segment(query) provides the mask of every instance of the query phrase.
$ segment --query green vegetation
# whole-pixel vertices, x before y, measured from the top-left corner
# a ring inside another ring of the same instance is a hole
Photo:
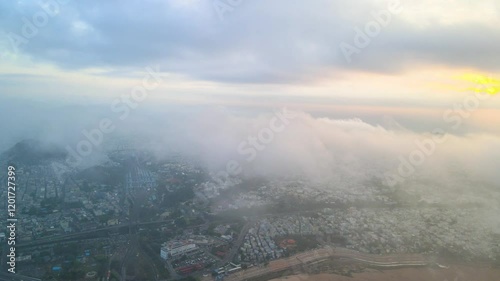
[[[107,188],[113,187],[119,184],[123,184],[124,180],[124,174],[126,174],[124,168],[120,166],[116,167],[95,166],[84,170],[80,172],[76,175],[76,179],[85,180],[81,188],[85,191],[87,187],[87,191],[92,184],[103,185],[108,186]],[[87,182],[88,178],[93,180],[91,182]]]
[[[162,193],[160,198],[164,198],[162,204],[161,202],[161,206],[166,207],[173,207],[178,205],[183,202],[193,199],[195,195],[193,191],[192,187],[183,187],[185,188],[180,188],[172,192],[168,191],[168,189],[166,188],[162,188],[158,191]]]
[[[41,203],[41,207],[43,210],[44,208],[46,212],[51,212],[54,210],[59,208],[63,201],[62,199],[54,197],[50,198],[47,198],[42,200]]]

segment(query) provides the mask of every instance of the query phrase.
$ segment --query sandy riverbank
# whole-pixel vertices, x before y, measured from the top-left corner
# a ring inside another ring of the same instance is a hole
[[[271,281],[359,281],[443,281],[500,281],[500,269],[498,268],[480,267],[457,265],[446,269],[434,268],[407,268],[381,271],[377,270],[355,274],[352,278],[333,274],[303,275],[297,275],[273,279]]]

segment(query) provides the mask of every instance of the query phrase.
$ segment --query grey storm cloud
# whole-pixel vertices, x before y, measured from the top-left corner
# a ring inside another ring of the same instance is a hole
[[[477,67],[488,70],[498,70],[500,35],[498,28],[479,24],[450,25],[434,24],[424,28],[416,27],[393,15],[390,24],[382,29],[379,35],[350,62],[346,61],[339,47],[342,42],[352,44],[355,34],[354,27],[362,28],[366,23],[373,20],[372,13],[385,8],[388,4],[376,5],[367,1],[352,3],[338,0],[302,1],[272,0],[244,1],[224,13],[224,21],[219,17],[213,1],[70,1],[66,4],[60,4],[58,10],[28,43],[20,45],[18,50],[36,60],[55,64],[65,69],[77,69],[93,67],[104,67],[114,69],[126,69],[152,64],[160,64],[163,71],[176,73],[203,80],[246,83],[288,83],[313,79],[334,71],[347,69],[380,72],[395,72],[411,66],[414,61],[461,66]],[[0,34],[4,43],[9,41],[9,34],[21,34],[25,19],[32,21],[33,15],[42,10],[40,3],[48,3],[52,1],[3,1],[0,5]]]

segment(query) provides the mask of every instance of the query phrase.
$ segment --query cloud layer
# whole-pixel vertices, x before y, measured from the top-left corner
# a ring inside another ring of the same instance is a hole
[[[305,81],[333,75],[344,70],[359,70],[377,72],[398,72],[418,64],[431,64],[479,68],[485,70],[498,71],[500,39],[498,1],[493,0],[476,3],[469,1],[448,1],[438,4],[427,1],[401,1],[403,12],[393,16],[389,23],[372,42],[348,63],[339,48],[341,42],[353,44],[356,26],[361,29],[374,18],[373,14],[387,9],[391,1],[368,1],[350,2],[331,0],[304,2],[280,0],[268,1],[244,1],[225,11],[224,20],[220,19],[212,1],[193,0],[189,1],[132,1],[124,5],[119,1],[71,1],[67,4],[58,4],[58,9],[27,43],[19,45],[19,54],[31,56],[35,61],[52,63],[67,69],[102,68],[125,70],[150,64],[160,64],[163,70],[203,80],[234,82],[276,83]],[[6,1],[0,4],[0,25],[4,35],[0,41],[7,53],[13,51],[8,34],[22,35],[26,20],[33,23],[33,16],[43,10],[38,2]]]

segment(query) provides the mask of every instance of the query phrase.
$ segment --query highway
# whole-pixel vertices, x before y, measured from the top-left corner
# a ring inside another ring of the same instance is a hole
[[[140,203],[146,200],[145,194],[138,192],[130,192],[127,198],[131,201],[130,210],[130,218],[128,226],[129,227],[128,236],[128,244],[127,251],[121,263],[121,270],[120,277],[121,281],[125,281],[127,278],[127,268],[134,267],[135,274],[137,274],[138,257],[144,258],[148,260],[150,265],[153,270],[154,274],[153,273],[154,279],[150,281],[157,281],[159,276],[158,271],[155,265],[151,259],[141,246],[141,242],[139,238],[138,230],[140,225],[144,225],[144,223],[137,223],[141,218],[137,207]],[[164,222],[170,222],[173,220],[165,220]]]
[[[154,224],[170,223],[174,220],[169,219],[167,220],[161,220],[149,222],[131,223],[124,223],[119,225],[111,226],[80,232],[54,236],[39,239],[26,242],[19,242],[18,248],[38,246],[39,245],[55,243],[61,242],[69,240],[77,240],[83,238],[81,237],[87,238],[92,236],[92,234],[98,234],[101,232],[103,233],[99,235],[107,235],[108,232],[112,230],[117,230],[122,228],[137,227]]]

